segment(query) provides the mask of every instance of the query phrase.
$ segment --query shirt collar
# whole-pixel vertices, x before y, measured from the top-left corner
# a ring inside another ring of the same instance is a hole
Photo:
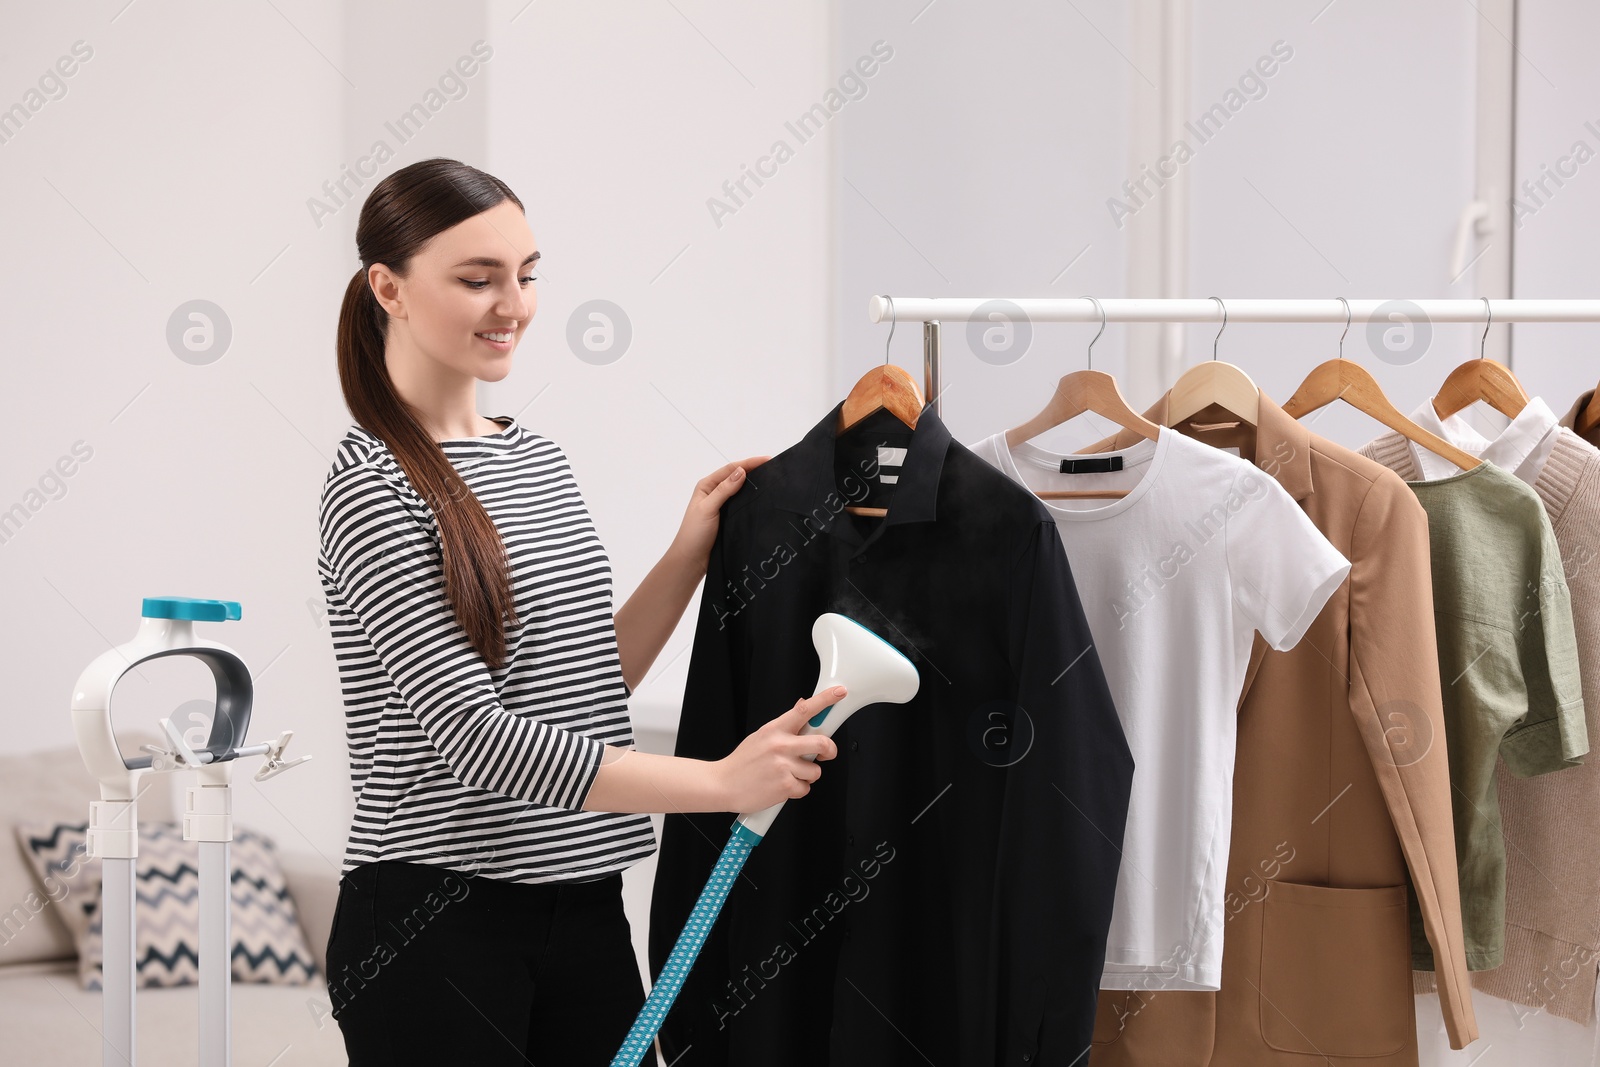
[[[1551,442],[1558,429],[1558,420],[1543,398],[1533,397],[1494,440],[1486,438],[1457,413],[1445,419],[1439,418],[1430,399],[1423,402],[1412,414],[1412,421],[1467,452],[1531,482],[1549,449],[1545,446]],[[1421,480],[1439,479],[1461,473],[1455,464],[1408,440],[1414,462]]]
[[[1310,452],[1311,433],[1307,427],[1290,416],[1259,389],[1259,407],[1255,448],[1255,464],[1274,477],[1294,500],[1302,500],[1313,492]],[[1092,451],[1117,450],[1129,447],[1142,438],[1131,430],[1122,429],[1109,441],[1094,445]],[[1163,426],[1168,424],[1170,390],[1143,413],[1146,418]]]
[[[883,525],[936,520],[937,492],[945,459],[952,437],[947,427],[929,407],[922,408],[894,486]],[[805,434],[804,438],[785,453],[793,459],[794,475],[773,486],[775,508],[810,516],[830,493],[838,493],[834,473],[835,443],[844,401],[840,402]]]

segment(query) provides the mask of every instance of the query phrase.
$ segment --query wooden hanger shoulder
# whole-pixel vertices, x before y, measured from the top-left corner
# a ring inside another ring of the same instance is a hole
[[[1297,420],[1337,400],[1342,400],[1410,440],[1466,470],[1476,468],[1482,461],[1425,429],[1401,413],[1389,400],[1369,371],[1357,363],[1342,359],[1333,359],[1317,365],[1283,406],[1283,410]]]
[[[1596,387],[1595,393],[1591,395],[1589,400],[1577,414],[1574,428],[1577,433],[1587,438],[1593,435],[1597,427],[1600,427],[1600,398],[1600,386]]]
[[[859,378],[845,399],[836,433],[842,433],[875,411],[885,409],[913,430],[924,407],[922,392],[908,371],[898,366],[887,364],[874,367]]]
[[[1217,405],[1254,426],[1258,424],[1260,391],[1251,378],[1241,369],[1231,364],[1216,360],[1208,360],[1190,368],[1181,375],[1170,391],[1166,425],[1175,426],[1212,405]]]
[[[1497,361],[1481,358],[1467,361],[1458,366],[1449,374],[1432,400],[1435,412],[1443,420],[1481,400],[1510,418],[1515,418],[1529,402],[1529,396],[1510,369]]]

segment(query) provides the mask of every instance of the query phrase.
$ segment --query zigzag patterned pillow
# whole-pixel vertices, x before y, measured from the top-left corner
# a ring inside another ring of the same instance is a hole
[[[137,983],[141,988],[195,984],[198,972],[198,843],[184,841],[179,825],[141,822],[136,870],[136,939]],[[231,968],[234,981],[279,984],[307,984],[317,972],[271,841],[259,833],[236,827],[230,850]],[[86,989],[101,989],[103,950],[100,904],[100,862],[85,858],[86,824],[18,824],[14,829],[48,897],[61,907],[60,914],[79,946],[79,984]]]

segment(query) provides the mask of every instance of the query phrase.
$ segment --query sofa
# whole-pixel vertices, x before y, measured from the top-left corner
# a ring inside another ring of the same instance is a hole
[[[0,1034],[4,1034],[5,1064],[101,1064],[101,993],[79,987],[75,943],[48,898],[39,895],[37,880],[11,828],[18,820],[83,822],[99,792],[74,746],[0,757],[0,818],[7,842],[0,845]],[[341,1032],[329,1014],[327,989],[320,978],[310,985],[232,984],[233,1062],[276,1067],[318,1067],[347,1064]],[[171,988],[146,988],[137,990],[136,1062],[167,1067],[198,1064],[198,989],[192,985]],[[319,969],[325,971],[324,953],[337,896],[338,871],[334,862],[314,853],[295,853],[279,849],[278,855],[304,932]],[[164,774],[145,779],[152,784],[139,801],[140,821],[173,821],[191,776]],[[143,738],[122,738],[124,751],[135,751]],[[253,759],[238,767],[235,774],[254,773]]]

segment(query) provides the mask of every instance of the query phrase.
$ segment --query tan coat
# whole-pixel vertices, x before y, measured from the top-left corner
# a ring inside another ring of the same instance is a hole
[[[1234,445],[1291,493],[1321,532],[1353,563],[1350,575],[1294,650],[1273,652],[1257,634],[1240,703],[1221,989],[1216,992],[1102,991],[1090,1067],[1269,1067],[1315,1062],[1368,1067],[1413,1067],[1417,1063],[1410,923],[1420,921],[1438,961],[1443,1014],[1452,1047],[1461,1048],[1478,1036],[1464,956],[1441,692],[1434,627],[1427,517],[1415,495],[1393,471],[1307,431],[1262,394],[1257,432],[1185,430],[1217,446]],[[1138,439],[1126,431],[1089,451],[1126,447]],[[1165,424],[1165,396],[1145,416]]]

